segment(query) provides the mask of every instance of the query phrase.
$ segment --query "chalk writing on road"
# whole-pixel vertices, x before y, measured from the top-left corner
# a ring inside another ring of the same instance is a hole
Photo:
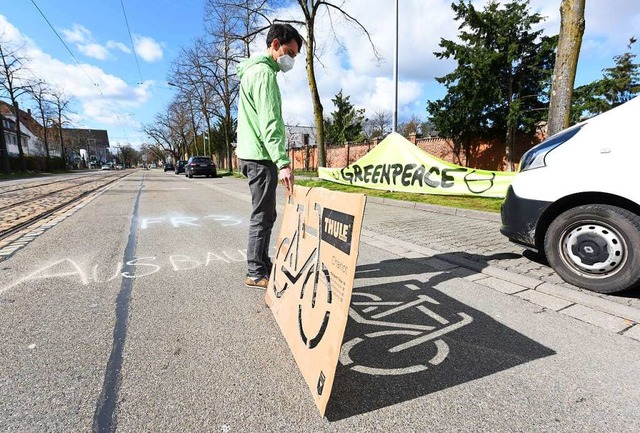
[[[201,227],[210,223],[213,222],[223,227],[235,226],[241,224],[242,220],[233,216],[223,215],[208,215],[203,217],[185,216],[166,216],[142,218],[140,224],[140,229],[145,230],[156,227],[169,226],[174,228],[195,227]]]
[[[53,280],[60,280],[71,281],[84,286],[92,284],[104,284],[120,278],[138,279],[151,276],[165,270],[173,272],[178,272],[210,267],[225,266],[234,262],[247,262],[246,250],[240,249],[229,251],[207,252],[199,256],[180,254],[175,254],[164,257],[147,256],[143,257],[137,257],[125,263],[121,262],[112,265],[96,264],[83,265],[81,260],[66,258],[51,262],[20,278],[8,285],[0,288],[0,295],[21,285],[36,281]]]

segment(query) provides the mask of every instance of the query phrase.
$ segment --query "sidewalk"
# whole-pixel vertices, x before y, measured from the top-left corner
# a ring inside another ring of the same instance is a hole
[[[543,258],[509,241],[499,233],[500,219],[499,214],[370,197],[368,201],[368,214],[374,210],[372,204],[384,206],[385,212],[375,212],[375,218],[365,216],[365,222],[362,237],[364,243],[379,247],[405,258],[429,258],[429,266],[452,273],[486,287],[527,300],[549,310],[553,310],[623,335],[640,340],[640,291],[617,296],[599,294],[576,287],[564,282],[545,262]]]

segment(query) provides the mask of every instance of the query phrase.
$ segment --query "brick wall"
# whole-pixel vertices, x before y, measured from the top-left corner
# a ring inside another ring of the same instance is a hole
[[[492,141],[475,143],[469,159],[468,167],[497,171],[506,171],[505,147],[500,140],[496,139]],[[379,140],[375,139],[370,143],[349,143],[343,146],[332,146],[326,148],[326,166],[333,168],[345,167],[362,157],[378,144]],[[453,143],[449,140],[441,138],[418,138],[413,134],[408,140],[426,152],[444,161],[459,165],[466,166],[466,157],[462,151],[459,155],[455,153]],[[539,133],[534,135],[522,136],[517,137],[514,150],[514,162],[516,166],[524,152],[540,142],[545,137]],[[294,170],[304,170],[307,157],[307,148],[291,149],[288,152]],[[317,170],[317,147],[308,147],[309,161],[308,168],[312,171]],[[237,158],[234,158],[234,168],[237,168]]]

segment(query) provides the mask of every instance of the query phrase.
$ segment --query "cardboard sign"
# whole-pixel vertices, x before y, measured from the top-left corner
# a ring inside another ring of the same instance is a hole
[[[358,253],[361,228],[366,200],[366,195],[337,192],[324,189],[295,186],[293,194],[289,196],[285,209],[272,272],[265,300],[271,309],[278,324],[310,389],[320,413],[324,414],[331,391],[348,316]]]

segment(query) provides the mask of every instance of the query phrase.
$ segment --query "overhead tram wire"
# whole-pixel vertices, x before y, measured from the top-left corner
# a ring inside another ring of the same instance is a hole
[[[112,111],[113,113],[117,113],[112,104],[106,97],[102,91],[100,87],[91,77],[82,65],[56,30],[40,8],[35,1],[36,0],[31,0],[32,3],[57,37],[77,64],[97,90]],[[122,128],[125,135],[124,126],[120,120],[119,116],[115,115],[119,124]]]
[[[140,79],[139,85],[140,83],[141,85],[144,81],[142,76],[138,58],[133,40],[127,15],[124,4],[124,0],[120,0],[121,5],[129,37],[131,43],[131,47],[135,60]]]

